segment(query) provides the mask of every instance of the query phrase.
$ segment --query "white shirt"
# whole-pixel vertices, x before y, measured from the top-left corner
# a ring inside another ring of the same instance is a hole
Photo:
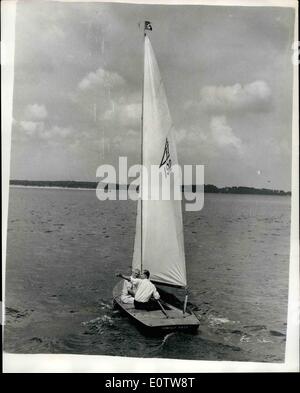
[[[132,304],[134,303],[134,299],[132,295],[130,295],[128,291],[133,289],[133,285],[132,283],[125,280],[124,281],[124,282],[121,294],[121,301],[124,303],[128,303]]]
[[[150,297],[153,295],[155,299],[159,299],[161,297],[160,296],[155,286],[150,280],[145,278],[146,279],[132,278],[131,276],[131,282],[135,285],[137,285],[137,288],[134,299],[139,302],[140,302],[144,303],[149,301]]]
[[[129,295],[128,291],[133,289],[133,285],[132,283],[125,280],[124,281],[122,291],[122,295],[127,296],[125,295]]]
[[[126,280],[124,280],[123,286],[121,294],[121,299],[123,303],[133,303],[134,299],[134,298],[129,292],[130,290],[134,292],[132,293],[135,293],[137,288],[137,284],[133,284],[133,283]]]
[[[128,293],[130,289],[132,291],[135,293],[137,288],[137,283],[130,282],[126,280],[124,280],[122,291],[122,295],[126,296],[127,295],[132,296]],[[131,275],[130,280],[134,278]]]

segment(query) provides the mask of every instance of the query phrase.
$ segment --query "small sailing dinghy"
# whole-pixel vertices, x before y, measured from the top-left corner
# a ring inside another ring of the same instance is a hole
[[[181,204],[181,200],[172,199],[168,200],[147,200],[143,196],[143,187],[139,187],[141,197],[138,201],[135,242],[132,265],[132,269],[146,269],[150,271],[150,279],[153,283],[180,288],[187,288]],[[145,22],[144,39],[144,73],[142,115],[142,137],[141,152],[142,164],[150,174],[151,165],[157,165],[163,176],[170,176],[172,169],[177,162],[177,156],[172,124],[164,88],[155,56],[146,30],[153,30],[149,22]],[[122,280],[115,287],[113,291],[114,304],[140,325],[153,331],[162,330],[193,330],[199,328],[199,321],[194,314],[187,311],[187,294],[181,309],[161,299],[158,303],[160,307],[156,310],[151,311],[135,309],[134,304],[122,303],[121,296],[124,281]],[[170,177],[171,185],[175,175]]]

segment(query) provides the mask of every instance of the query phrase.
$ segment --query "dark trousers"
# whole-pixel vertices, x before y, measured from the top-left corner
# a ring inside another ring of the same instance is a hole
[[[134,301],[134,305],[136,309],[145,310],[149,311],[158,310],[159,308],[158,304],[155,300],[151,299],[147,302],[139,302],[135,300]]]

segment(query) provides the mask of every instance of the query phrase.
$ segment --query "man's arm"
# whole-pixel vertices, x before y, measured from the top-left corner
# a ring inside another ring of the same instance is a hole
[[[116,273],[116,276],[119,277],[120,277],[130,282],[131,280],[129,276],[122,275],[121,273]]]
[[[138,285],[138,283],[142,281],[140,278],[136,278],[130,277],[130,280],[132,284],[137,285]]]
[[[160,296],[156,288],[154,288],[153,295],[154,299],[158,300],[159,298],[160,300]]]

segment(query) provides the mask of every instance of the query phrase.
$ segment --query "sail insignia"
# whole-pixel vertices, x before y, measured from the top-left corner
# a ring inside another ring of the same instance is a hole
[[[163,167],[164,165],[165,175],[167,175],[170,173],[172,165],[172,162],[169,149],[169,145],[168,138],[166,138],[166,140],[163,154],[159,168]]]

